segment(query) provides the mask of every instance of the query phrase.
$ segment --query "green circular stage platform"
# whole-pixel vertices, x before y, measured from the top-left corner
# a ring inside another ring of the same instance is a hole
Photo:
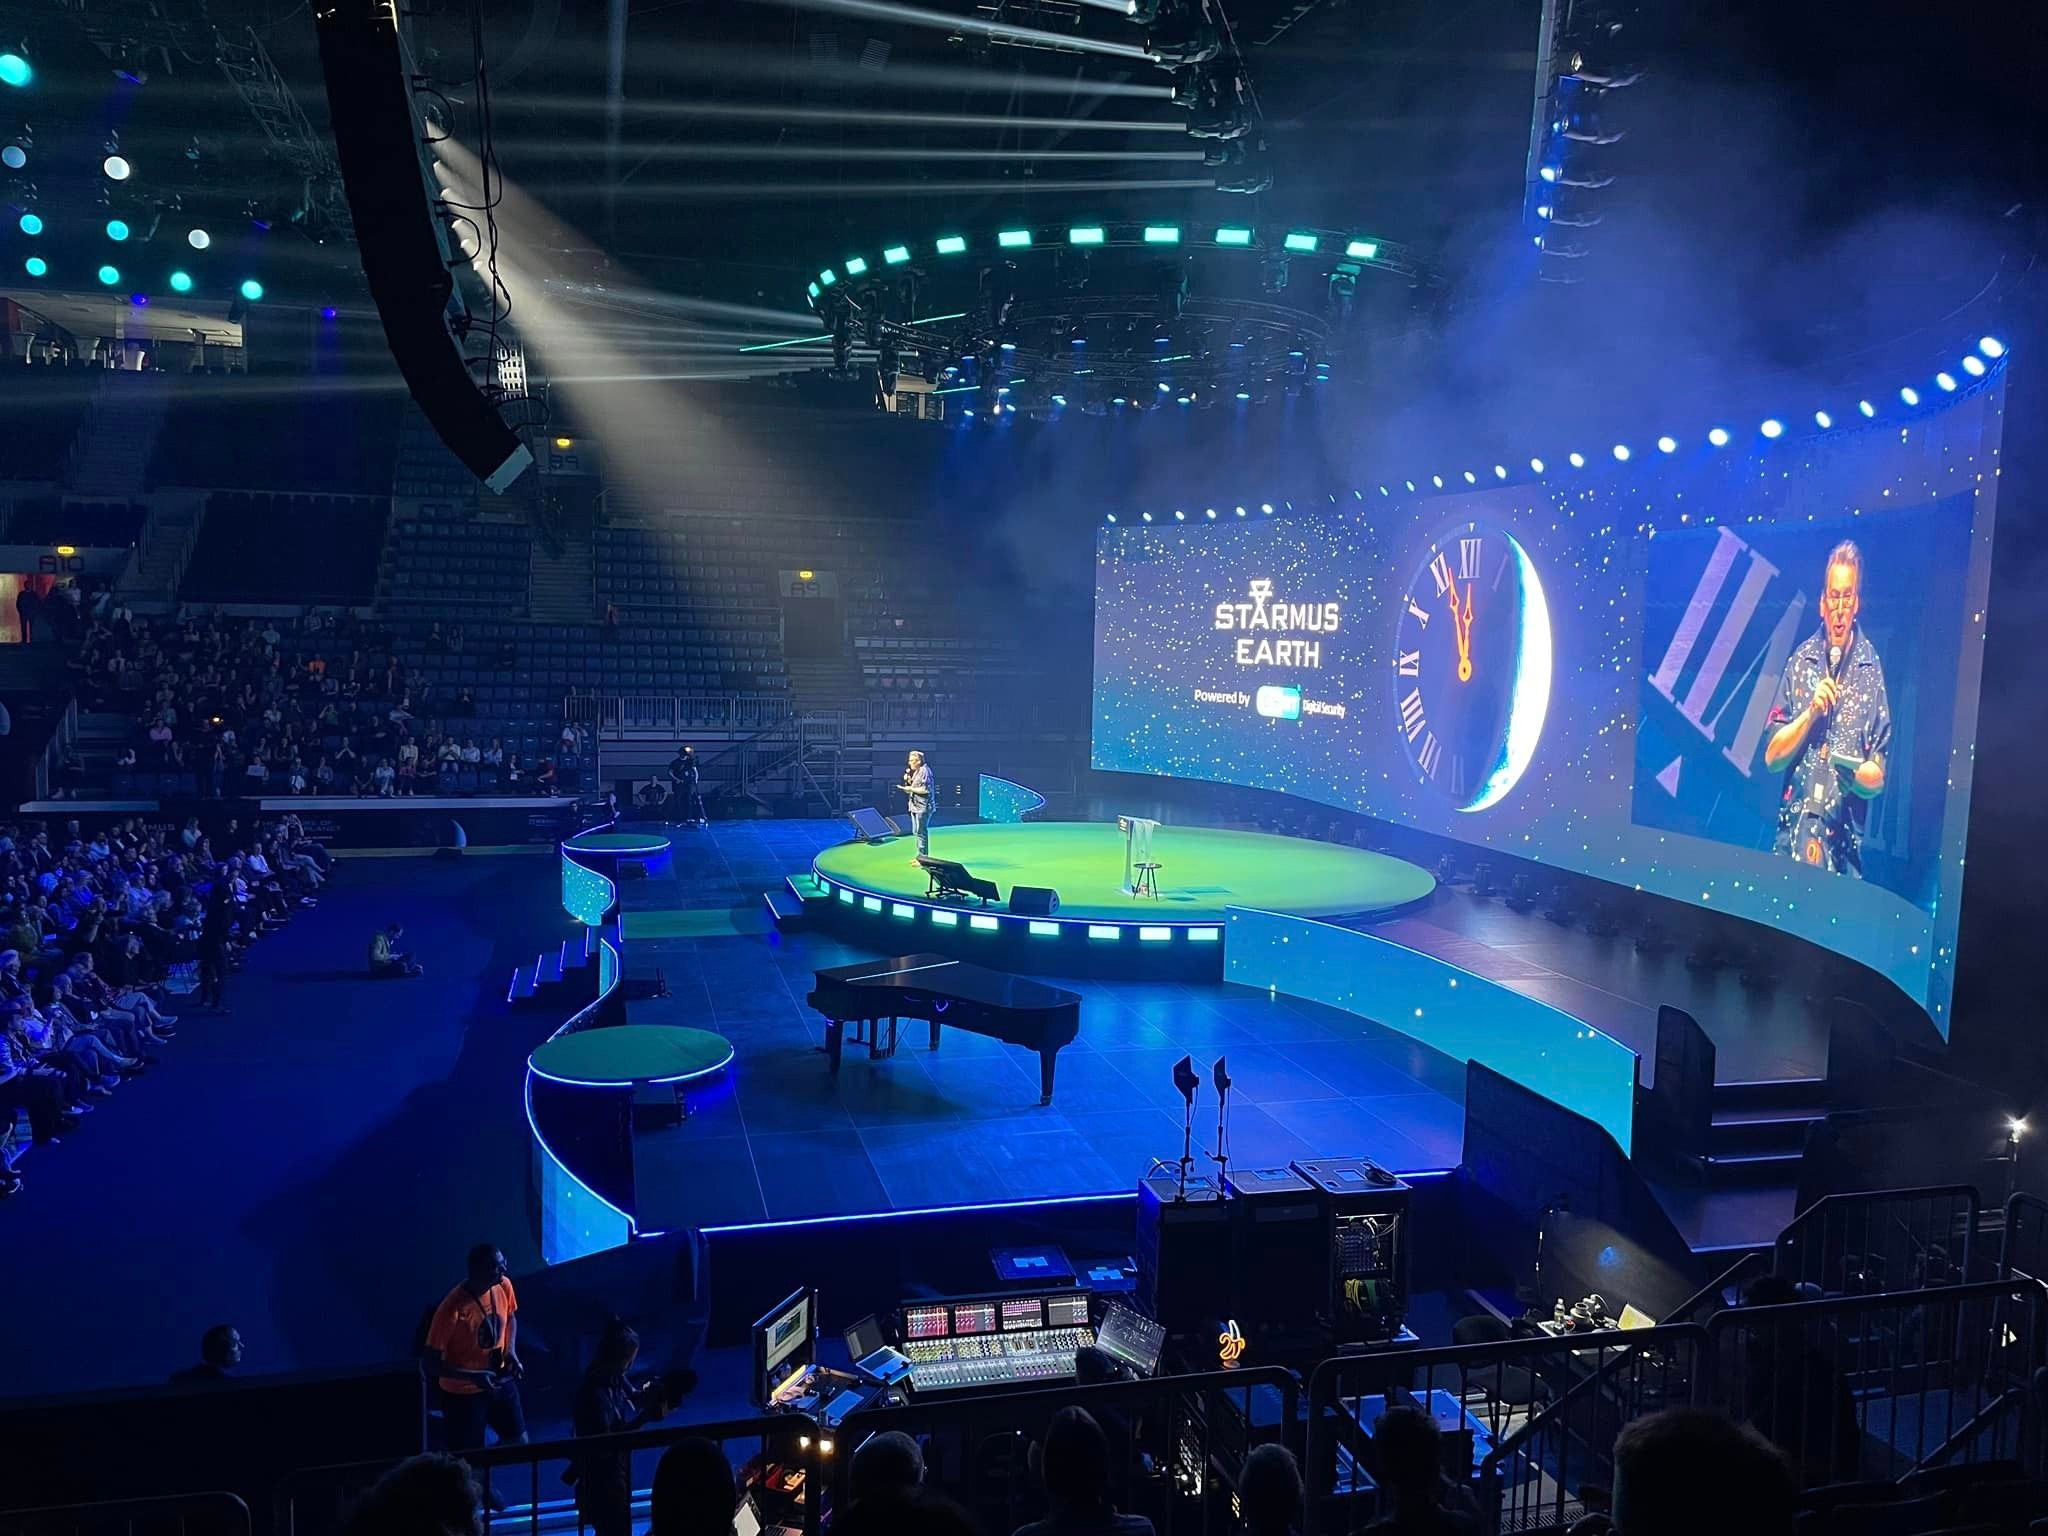
[[[1369,915],[1401,908],[1427,897],[1436,885],[1429,871],[1400,859],[1348,846],[1260,833],[1162,825],[1152,834],[1158,896],[1132,896],[1122,890],[1126,840],[1114,823],[1045,822],[934,827],[930,840],[931,857],[959,862],[974,876],[995,883],[1006,901],[1016,884],[1052,888],[1060,897],[1059,919],[1079,922],[1184,924],[1221,921],[1228,905],[1311,917]],[[849,842],[826,849],[813,861],[816,878],[878,898],[930,905],[927,873],[915,863],[913,842],[907,836],[877,843]],[[973,912],[975,903],[949,900],[936,904]]]
[[[671,840],[663,834],[643,831],[595,831],[580,833],[564,841],[563,846],[572,851],[629,857],[650,856],[666,850],[671,846]]]
[[[706,1031],[678,1026],[620,1025],[587,1029],[552,1038],[533,1051],[528,1065],[537,1075],[570,1086],[626,1088],[643,1084],[682,1083],[713,1073],[731,1061],[734,1049],[725,1037]]]

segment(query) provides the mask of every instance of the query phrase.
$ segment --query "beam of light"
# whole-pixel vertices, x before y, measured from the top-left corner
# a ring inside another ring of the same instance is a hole
[[[831,125],[912,127],[922,129],[946,128],[1072,132],[1102,131],[1185,134],[1186,120],[1135,120],[964,113],[943,113],[851,107],[792,107],[716,102],[676,102],[634,109],[641,115],[659,113],[662,118],[777,123],[804,122]],[[511,136],[497,141],[502,151],[559,148],[560,136]]]
[[[684,160],[746,160],[839,162],[844,161],[1165,161],[1200,162],[1204,155],[1200,149],[1150,150],[1036,150],[1021,148],[927,148],[915,146],[820,146],[762,143],[668,143],[644,146],[625,145],[624,152],[637,155],[642,165],[652,162]],[[533,142],[522,150],[526,155],[560,153],[559,141]],[[500,153],[521,154],[519,145],[499,144]]]
[[[822,342],[827,343],[831,341],[831,333],[825,335],[799,338],[740,347],[738,351],[742,354],[784,350],[793,347],[812,346]]]
[[[573,302],[632,313],[656,314],[693,319],[711,318],[758,324],[786,330],[815,323],[812,316],[799,312],[687,297],[632,284],[612,285],[547,277],[543,283],[549,293]]]
[[[1148,62],[1151,57],[1142,46],[1068,34],[1056,33],[974,17],[930,11],[885,0],[779,0],[795,9],[812,10],[940,30],[955,34],[974,33],[993,39],[1042,44],[1061,51],[1075,51]],[[757,0],[757,3],[776,3],[776,0]]]
[[[768,83],[798,90],[823,83],[858,85],[864,94],[883,88],[904,91],[937,90],[1021,96],[1171,100],[1172,86],[1119,80],[1087,79],[992,68],[975,68],[892,59],[880,75],[853,62],[791,64],[785,56],[737,49],[704,49],[673,50],[658,61],[662,78]],[[509,111],[542,111],[560,114],[602,114],[605,104],[601,96],[515,93],[499,97],[500,108]],[[702,115],[703,104],[681,100],[627,100],[626,118]],[[812,114],[833,109],[798,109]]]
[[[692,183],[630,183],[619,189],[620,195],[644,199],[693,199],[705,201],[779,199],[791,197],[876,197],[1048,193],[1060,194],[1165,190],[1212,190],[1213,177],[1190,178],[956,181],[821,182],[746,184]],[[560,197],[595,191],[588,181],[545,183],[529,189],[536,194]]]

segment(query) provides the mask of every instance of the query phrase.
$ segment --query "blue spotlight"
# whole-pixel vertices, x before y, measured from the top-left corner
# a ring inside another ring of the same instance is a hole
[[[1240,390],[1236,393],[1235,398],[1239,401],[1249,401],[1251,397],[1248,392]]]
[[[23,169],[27,162],[27,152],[20,144],[11,143],[0,149],[0,164],[10,169]]]
[[[1183,522],[1187,519],[1184,510],[1177,509],[1174,514],[1175,522]]]
[[[1529,462],[1532,472],[1539,475],[1545,473],[1545,466],[1544,461],[1540,458],[1532,457]]]
[[[1978,344],[1978,349],[1984,356],[1995,360],[2004,356],[2007,349],[2004,343],[1998,339],[1988,335],[1981,338]]]
[[[1858,408],[1861,414],[1868,419],[1875,416],[1875,407],[1868,399],[1858,401]]]
[[[1141,513],[1142,521],[1148,524],[1153,521],[1153,515],[1148,511]]]
[[[1476,474],[1470,470],[1463,472],[1463,477],[1468,484],[1476,484]]]
[[[1216,508],[1211,507],[1206,510],[1206,517],[1210,520],[1215,520],[1217,516]]]
[[[1824,430],[1831,429],[1833,424],[1831,415],[1825,410],[1817,410],[1814,414],[1815,424]]]
[[[331,321],[337,318],[338,312],[336,308],[332,306],[325,306],[322,310],[322,317],[326,320]]]
[[[1508,472],[1504,465],[1497,464],[1493,468],[1493,472],[1498,480],[1506,480]]]
[[[1631,451],[1626,444],[1615,444],[1612,450],[1613,457],[1618,461],[1625,462],[1631,458]]]
[[[1443,488],[1444,484],[1443,478],[1439,475],[1434,475],[1431,477],[1434,486],[1439,489]]]
[[[1957,387],[1957,381],[1954,376],[1946,371],[1941,371],[1935,376],[1937,385],[1945,392],[1953,392]]]
[[[1761,423],[1760,432],[1768,439],[1776,439],[1782,436],[1785,429],[1783,423],[1775,418],[1769,418]]]
[[[1899,394],[1902,401],[1909,406],[1917,406],[1920,402],[1920,395],[1912,386],[1905,386],[1900,389]]]
[[[1726,446],[1730,440],[1730,435],[1726,429],[1717,426],[1709,430],[1707,436],[1710,443],[1716,447]]]
[[[123,242],[129,238],[130,230],[126,222],[119,219],[108,220],[105,229],[106,234],[109,239],[116,242]]]
[[[1583,468],[1586,462],[1582,454],[1576,451],[1568,453],[1568,461],[1572,468]]]
[[[1117,521],[1116,515],[1112,512],[1106,514],[1106,521],[1110,524],[1115,524]]]
[[[1982,377],[1986,372],[1985,364],[1974,354],[1965,356],[1961,365],[1965,372],[1974,377]]]
[[[1657,440],[1657,446],[1660,451],[1666,454],[1673,453],[1678,445],[1676,439],[1668,435],[1662,435]]]
[[[1271,503],[1261,503],[1261,512],[1268,515],[1272,514],[1274,509]]]

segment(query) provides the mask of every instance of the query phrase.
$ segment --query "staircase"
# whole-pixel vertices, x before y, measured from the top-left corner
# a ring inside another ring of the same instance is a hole
[[[1824,1078],[1715,1083],[1705,1166],[1709,1187],[1790,1185],[1795,1184],[1808,1131],[1826,1115]]]
[[[163,374],[110,372],[103,375],[72,449],[69,471],[70,493],[80,498],[138,498],[146,489],[146,476],[163,424],[171,380]]]
[[[143,612],[164,611],[175,604],[177,589],[198,539],[207,504],[205,493],[158,494],[129,563],[115,587],[121,599]]]
[[[848,656],[820,657],[788,657],[785,661],[793,710],[799,715],[838,711],[844,720],[837,773],[839,791],[863,804],[875,777],[871,721],[865,703],[862,679],[858,663]]]
[[[564,532],[559,537],[559,551],[549,549],[546,541],[536,536],[530,558],[529,589],[529,617],[535,621],[588,624],[595,620],[595,554],[593,537],[586,531]]]

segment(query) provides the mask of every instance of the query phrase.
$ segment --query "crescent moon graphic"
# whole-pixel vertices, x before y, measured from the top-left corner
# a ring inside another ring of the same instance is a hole
[[[1552,634],[1546,599],[1538,572],[1519,540],[1505,534],[1516,561],[1516,577],[1521,586],[1520,618],[1509,712],[1501,753],[1481,784],[1477,797],[1458,809],[1469,814],[1484,810],[1504,799],[1523,775],[1534,757],[1546,716],[1552,676]]]

